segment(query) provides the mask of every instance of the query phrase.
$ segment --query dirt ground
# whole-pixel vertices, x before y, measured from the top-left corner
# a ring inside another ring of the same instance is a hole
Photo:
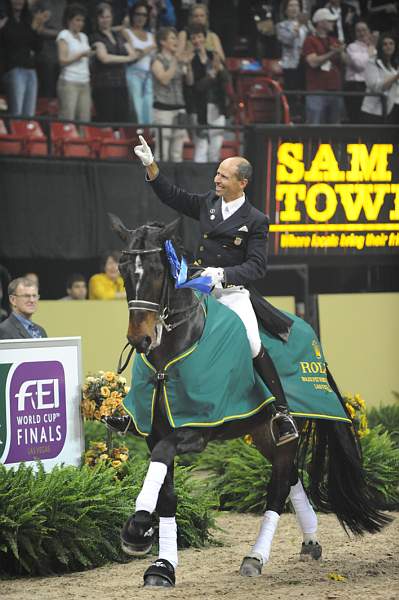
[[[43,578],[30,578],[0,581],[0,600],[30,600],[35,597],[44,600],[79,600],[83,599],[106,600],[127,599],[158,600],[162,597],[184,600],[216,600],[225,597],[229,600],[265,600],[313,598],[317,600],[331,599],[348,600],[399,600],[399,512],[394,521],[382,533],[349,540],[333,515],[319,515],[319,540],[323,547],[323,557],[321,561],[304,563],[298,560],[301,541],[294,515],[287,514],[282,516],[274,542],[270,561],[259,578],[244,578],[239,575],[238,570],[243,557],[255,539],[260,522],[260,517],[223,512],[218,518],[218,524],[224,531],[217,534],[218,539],[223,541],[225,545],[202,550],[188,549],[180,552],[176,588],[168,589],[142,588],[142,574],[152,559],[139,559],[125,565],[113,564],[87,572]],[[345,577],[343,581],[333,580],[334,575]]]

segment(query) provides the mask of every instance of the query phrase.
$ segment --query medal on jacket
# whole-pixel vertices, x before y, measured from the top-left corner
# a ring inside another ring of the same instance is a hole
[[[214,209],[210,209],[210,220],[215,220],[216,216],[215,218],[215,214],[216,210]]]
[[[238,237],[237,236],[234,240],[234,244],[237,246],[241,245],[242,241],[243,241],[242,238]]]

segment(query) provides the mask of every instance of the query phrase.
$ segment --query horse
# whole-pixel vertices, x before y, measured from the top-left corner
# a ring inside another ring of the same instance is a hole
[[[245,418],[207,427],[173,426],[161,390],[166,377],[165,366],[193,346],[204,330],[205,316],[201,296],[189,288],[176,289],[165,252],[165,240],[171,240],[179,247],[178,221],[167,225],[152,222],[129,231],[116,215],[109,215],[113,229],[126,244],[120,258],[119,267],[126,289],[129,317],[127,336],[128,344],[151,365],[154,372],[155,390],[152,407],[151,430],[146,438],[151,455],[149,468],[136,502],[136,511],[125,523],[121,532],[122,549],[131,556],[143,556],[151,550],[155,535],[152,525],[152,514],[156,511],[160,519],[159,534],[159,558],[144,572],[144,586],[172,587],[176,583],[177,543],[175,516],[177,504],[173,480],[174,460],[177,455],[203,451],[210,441],[231,439],[251,434],[256,449],[273,464],[267,491],[266,511],[256,543],[243,559],[239,573],[245,577],[259,576],[268,559],[278,519],[289,496],[304,536],[300,551],[300,559],[318,560],[323,552],[317,537],[317,517],[314,509],[333,512],[345,530],[358,534],[379,532],[391,519],[378,510],[377,503],[365,480],[358,437],[351,423],[323,420],[296,419],[300,439],[281,446],[275,444],[272,421],[274,415],[267,406]],[[308,497],[299,478],[299,468],[306,469],[309,477]],[[129,433],[143,435],[129,417]],[[118,417],[107,417],[107,425],[112,429]],[[339,395],[334,381],[329,374],[329,383]]]

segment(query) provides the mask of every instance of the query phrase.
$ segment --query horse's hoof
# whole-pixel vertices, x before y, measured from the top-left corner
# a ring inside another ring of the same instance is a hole
[[[123,551],[130,556],[140,557],[149,553],[152,547],[155,533],[151,523],[151,515],[145,511],[139,511],[126,522],[121,532],[121,546]]]
[[[300,558],[301,561],[319,560],[322,555],[322,549],[321,545],[317,542],[311,542],[307,543],[303,542],[301,547]]]
[[[170,562],[165,559],[159,559],[149,566],[144,575],[144,587],[175,587],[175,570],[173,566]]]
[[[241,576],[248,577],[257,577],[261,575],[263,563],[259,555],[259,558],[253,555],[251,556],[246,556],[243,560],[239,572]]]

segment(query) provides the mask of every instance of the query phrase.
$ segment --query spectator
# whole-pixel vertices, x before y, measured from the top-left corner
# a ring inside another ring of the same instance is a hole
[[[62,22],[66,28],[61,31],[57,37],[58,54],[61,70],[57,86],[57,93],[59,101],[59,118],[82,121],[90,121],[91,115],[91,101],[89,59],[91,52],[87,35],[83,31],[85,22],[86,12],[84,8],[78,4],[67,5]]]
[[[38,301],[40,297],[38,293],[38,289],[31,280],[21,277],[11,281],[8,287],[8,291],[9,299],[12,311],[9,317],[0,324],[0,339],[39,338],[47,337],[46,331],[39,325],[35,324],[32,320],[33,315],[37,309]]]
[[[187,84],[193,85],[191,64],[192,54],[184,54],[177,58],[177,34],[175,29],[170,27],[160,28],[157,37],[158,52],[152,64],[152,71],[154,78],[154,123],[162,127],[162,139],[157,131],[156,155],[158,160],[181,162],[183,153],[183,145],[187,135],[185,129],[171,129],[169,125],[187,125],[187,117],[183,92],[183,81],[186,80]]]
[[[67,3],[66,0],[37,0],[33,6],[33,11],[42,10],[47,10],[50,16],[41,30],[40,35],[42,39],[42,47],[36,58],[36,65],[39,87],[39,96],[47,98],[55,98],[57,94],[56,89],[57,82],[59,75],[59,68],[58,51],[56,41],[57,36],[62,28],[62,20],[65,8]]]
[[[192,52],[193,48],[192,44],[189,38],[188,31],[191,26],[195,24],[199,24],[205,26],[206,30],[206,42],[205,47],[207,51],[216,52],[220,55],[222,61],[225,61],[225,54],[219,36],[214,32],[209,30],[209,20],[208,9],[206,5],[201,3],[198,3],[191,6],[188,19],[187,28],[179,32],[178,37],[178,45],[177,54],[180,56]]]
[[[347,60],[344,90],[350,92],[364,93],[366,88],[365,81],[365,71],[368,61],[376,55],[376,37],[370,33],[369,27],[365,21],[358,21],[355,26],[355,31],[356,41],[352,42],[347,48]],[[348,118],[351,123],[359,123],[360,111],[363,97],[346,96],[345,102]]]
[[[92,38],[92,43],[95,49],[95,57],[92,76],[93,99],[96,112],[96,120],[100,122],[127,122],[129,118],[129,103],[125,72],[125,65],[134,61],[137,57],[135,51],[126,41],[120,32],[112,32],[112,9],[108,3],[102,2],[97,6],[97,31]]]
[[[118,264],[120,253],[116,251],[112,251],[106,253],[103,257],[101,268],[102,272],[92,276],[89,281],[89,300],[110,300],[123,298],[127,297],[124,288],[123,280],[119,272]]]
[[[323,7],[328,9],[336,18],[333,30],[333,35],[342,43],[348,43],[352,41],[354,37],[354,26],[356,18],[360,18],[360,9],[358,5],[356,7],[349,2],[343,2],[340,0],[331,0],[328,2],[324,2],[319,5],[320,8]]]
[[[250,52],[260,60],[264,58],[273,59],[280,58],[281,52],[281,47],[276,35],[276,25],[278,10],[278,3],[275,1],[265,2],[261,0],[257,0],[251,4],[252,25],[250,35]]]
[[[330,35],[336,18],[327,8],[317,9],[313,16],[313,21],[316,30],[314,34],[307,36],[303,46],[303,55],[305,59],[305,68],[306,90],[311,92],[324,91],[332,91],[336,92],[341,90],[341,65],[345,62],[344,47],[335,37]],[[311,94],[306,97],[306,124],[313,124],[327,123],[332,124],[340,123],[342,111],[342,98],[335,96]]]
[[[85,277],[81,274],[75,273],[68,277],[66,286],[67,295],[59,300],[87,300],[87,285]]]
[[[32,16],[29,10],[27,0],[7,0],[5,5],[6,9],[6,16],[0,19],[0,48],[4,65],[4,81],[9,112],[15,116],[20,115],[30,117],[35,114],[37,97],[38,81],[35,66],[35,56],[41,48],[42,44],[40,33],[49,17],[49,13],[45,11],[38,11]]]
[[[126,66],[126,75],[130,101],[130,104],[135,107],[138,123],[143,124],[147,124],[152,123],[153,87],[151,68],[151,57],[154,53],[156,49],[155,39],[151,32],[146,31],[149,19],[149,8],[146,1],[140,1],[135,3],[129,11],[130,26],[124,30],[124,34],[127,40],[136,51],[138,55],[138,59],[133,63]]]
[[[308,17],[301,12],[301,6],[299,0],[287,0],[285,7],[285,13],[287,18],[276,25],[277,37],[282,45],[282,50],[281,65],[283,69],[284,87],[287,90],[300,90],[304,89],[304,78],[303,67],[301,61],[302,48],[306,37],[310,31],[310,27],[308,24]]]
[[[206,126],[205,128],[197,131],[194,140],[195,149],[194,154],[194,161],[199,163],[208,162],[218,162],[223,141],[224,130],[205,129],[207,125],[224,127],[226,123],[226,95],[225,91],[226,85],[229,80],[229,75],[224,66],[219,54],[205,50],[206,38],[206,26],[193,24],[189,31],[190,38],[194,51],[194,56],[191,62],[193,77],[193,106],[197,124]]]
[[[383,93],[386,101],[386,107],[387,121],[393,124],[399,124],[399,77],[398,62],[396,56],[396,43],[392,34],[386,33],[380,36],[377,47],[377,56],[369,60],[365,72],[366,94],[361,107],[363,121],[370,124],[380,124],[384,122],[383,109],[383,105],[381,99],[376,96],[367,96],[367,92],[374,93]]]

